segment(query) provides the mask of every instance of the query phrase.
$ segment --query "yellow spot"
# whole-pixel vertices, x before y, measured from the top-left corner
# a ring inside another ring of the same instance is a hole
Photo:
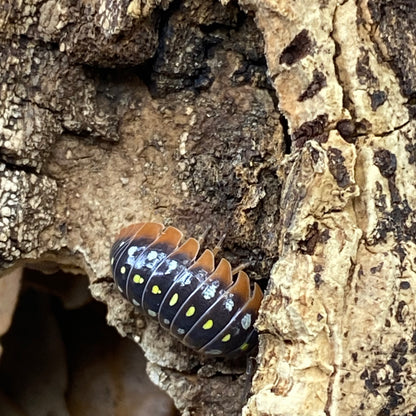
[[[213,320],[209,319],[208,322],[207,320],[203,326],[203,329],[207,330],[212,328],[213,326]]]
[[[247,350],[247,349],[249,345],[248,343],[245,343],[241,345],[240,350],[244,351]]]
[[[155,285],[152,288],[152,293],[155,294],[161,294],[161,290],[160,290],[159,286]]]
[[[143,277],[139,276],[141,275],[135,274],[133,277],[133,282],[135,283],[142,284],[144,281]]]
[[[231,339],[231,335],[229,334],[226,335],[222,338],[222,342],[227,342]]]
[[[120,269],[120,271],[123,275],[126,271],[126,269],[123,265]]]
[[[193,306],[191,306],[191,308],[190,306],[186,312],[186,316],[188,317],[192,317],[190,316],[194,315],[195,311],[195,307]]]
[[[179,297],[177,293],[175,293],[171,298],[169,304],[170,306],[174,306],[177,302],[178,301],[178,297]]]

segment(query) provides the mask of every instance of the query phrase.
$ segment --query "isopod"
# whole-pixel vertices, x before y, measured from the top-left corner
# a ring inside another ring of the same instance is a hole
[[[244,271],[240,271],[233,282],[231,264],[223,258],[215,269],[214,253],[207,249],[197,258],[200,246],[197,240],[191,237],[181,245],[182,234],[177,228],[170,226],[164,229],[162,224],[150,222],[131,225],[121,230],[111,250],[110,258],[113,276],[117,287],[127,299],[146,314],[155,320],[185,345],[200,353],[210,356],[225,356],[230,357],[251,351],[259,341],[254,325],[263,295],[257,283],[251,290],[249,278]]]

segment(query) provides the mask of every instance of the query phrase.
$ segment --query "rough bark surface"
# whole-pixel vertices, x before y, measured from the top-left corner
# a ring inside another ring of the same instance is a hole
[[[0,263],[5,270],[26,262],[52,261],[65,269],[89,274],[91,294],[108,305],[108,322],[144,348],[150,378],[173,397],[177,408],[185,415],[241,415],[245,361],[209,360],[192,353],[143,316],[115,291],[109,274],[108,252],[116,231],[134,221],[156,220],[179,227],[189,236],[197,236],[211,226],[206,245],[211,246],[226,232],[223,254],[234,264],[250,261],[250,277],[263,281],[272,271],[257,326],[261,334],[257,369],[244,415],[416,415],[416,217],[415,71],[414,56],[416,11],[411,1],[271,1],[241,0],[237,3],[196,0],[174,1],[50,1],[27,0],[0,5],[1,106],[0,129]],[[0,294],[9,301],[8,315],[12,314],[18,284]]]
[[[244,2],[244,6],[255,12],[258,24],[265,36],[266,55],[279,99],[279,107],[284,113],[291,129],[294,147],[299,147],[283,165],[285,178],[281,200],[281,230],[278,261],[272,271],[268,294],[264,302],[258,328],[265,333],[260,354],[260,364],[253,383],[254,395],[243,412],[247,415],[321,415],[410,415],[416,412],[415,354],[416,350],[415,269],[415,169],[413,151],[415,125],[409,100],[413,90],[400,72],[405,64],[411,66],[412,55],[397,57],[397,46],[406,37],[414,40],[415,32],[405,23],[406,32],[400,34],[385,22],[403,16],[400,3],[395,14],[394,3],[319,1],[307,8],[299,2]]]

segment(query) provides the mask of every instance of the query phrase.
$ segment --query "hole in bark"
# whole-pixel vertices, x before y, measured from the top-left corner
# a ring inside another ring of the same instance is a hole
[[[26,269],[23,274],[22,285],[17,306],[10,329],[2,338],[3,353],[0,363],[0,414],[24,414],[29,416],[52,414],[65,416],[102,415],[177,415],[170,398],[150,382],[145,372],[146,361],[139,347],[128,339],[120,337],[115,330],[106,324],[106,306],[92,299],[88,290],[88,281],[86,277],[58,272],[47,276],[38,271]]]
[[[285,146],[284,154],[289,154],[291,153],[292,141],[289,132],[288,120],[282,115],[280,117],[280,121],[283,131],[283,135]]]

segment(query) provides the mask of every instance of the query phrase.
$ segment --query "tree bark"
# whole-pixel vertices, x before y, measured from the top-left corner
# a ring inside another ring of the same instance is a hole
[[[0,142],[0,261],[4,271],[25,263],[53,261],[66,270],[88,274],[92,296],[108,304],[108,323],[143,347],[151,379],[174,398],[176,406],[184,415],[416,415],[416,233],[415,56],[415,9],[412,2],[312,0],[308,2],[242,0],[238,2],[109,0],[92,2],[27,0],[0,6],[1,101]],[[198,236],[211,226],[206,245],[212,247],[223,233],[227,234],[222,254],[235,265],[250,261],[249,275],[267,288],[256,326],[260,332],[260,347],[250,397],[244,409],[245,361],[212,360],[189,351],[120,297],[110,278],[109,249],[117,230],[130,223],[152,220],[174,225],[188,236]]]

